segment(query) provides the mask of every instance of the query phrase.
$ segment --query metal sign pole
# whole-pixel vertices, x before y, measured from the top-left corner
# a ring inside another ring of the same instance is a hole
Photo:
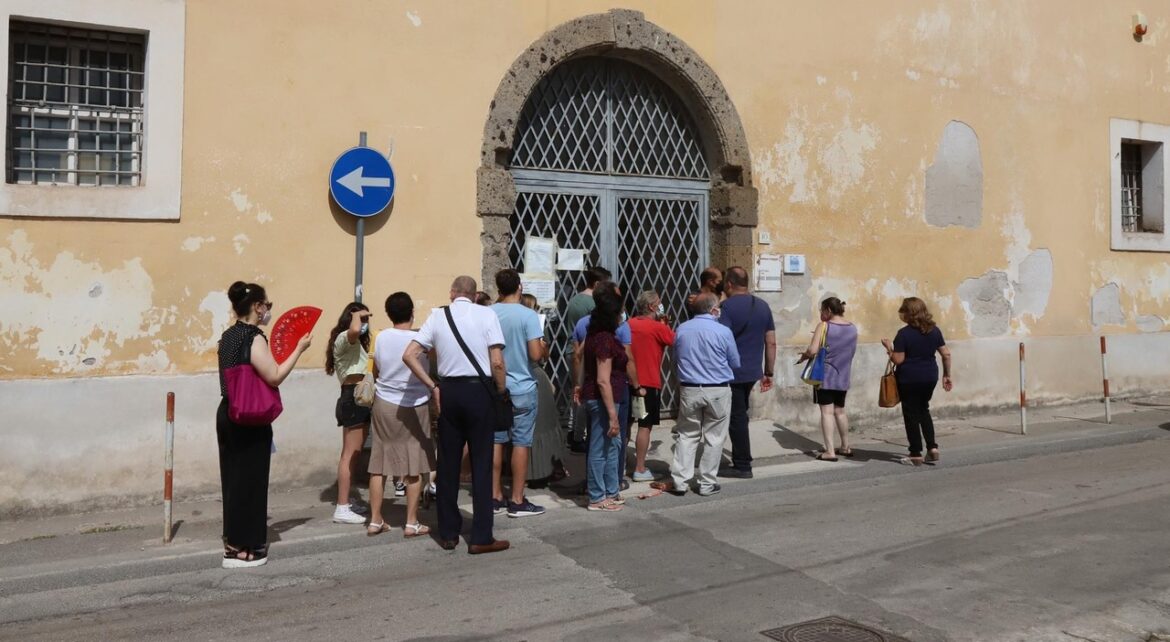
[[[355,279],[354,294],[354,300],[362,303],[363,283],[364,239],[365,217],[358,217],[356,225]],[[367,144],[367,132],[363,131],[359,135],[359,146],[364,148]]]

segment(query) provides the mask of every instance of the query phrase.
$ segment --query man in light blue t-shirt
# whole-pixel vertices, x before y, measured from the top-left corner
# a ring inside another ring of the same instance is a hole
[[[516,518],[543,514],[545,509],[527,500],[524,491],[537,413],[538,387],[530,364],[543,360],[548,353],[538,314],[519,302],[522,291],[519,273],[511,268],[499,271],[496,275],[498,302],[491,307],[497,314],[505,340],[504,354],[507,373],[507,386],[514,408],[512,429],[496,432],[493,456],[493,510],[498,514],[507,511],[509,517]],[[512,473],[512,494],[509,500],[505,501],[501,482],[504,448],[507,443],[512,443],[511,469]]]

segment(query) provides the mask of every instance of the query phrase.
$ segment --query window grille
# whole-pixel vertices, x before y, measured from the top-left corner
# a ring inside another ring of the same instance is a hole
[[[692,179],[709,179],[708,167],[692,120],[683,105],[667,86],[643,68],[627,61],[604,58],[587,58],[560,65],[538,83],[521,114],[511,166],[517,168]]]
[[[1143,231],[1142,220],[1142,149],[1139,143],[1123,143],[1121,145],[1121,165],[1122,185],[1121,192],[1122,214],[1122,229],[1127,232],[1138,232]]]
[[[142,158],[146,35],[13,20],[10,25],[7,183],[94,186],[137,186],[142,182]]]

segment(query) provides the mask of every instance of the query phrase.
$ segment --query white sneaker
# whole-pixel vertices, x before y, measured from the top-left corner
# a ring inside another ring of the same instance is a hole
[[[437,495],[437,490],[436,483],[432,482],[428,485],[426,492],[432,495]]]
[[[352,524],[365,524],[366,518],[354,512],[349,505],[336,506],[332,519],[333,523]]]
[[[398,481],[394,483],[395,489],[394,493],[396,497],[404,497],[406,494],[406,486],[404,482]]]

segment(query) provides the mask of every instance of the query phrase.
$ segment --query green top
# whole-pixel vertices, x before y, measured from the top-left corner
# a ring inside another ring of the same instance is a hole
[[[346,332],[340,332],[335,340],[333,347],[335,374],[342,383],[351,374],[364,374],[368,367],[368,356],[366,351],[362,346],[360,340],[352,345],[348,343]]]
[[[574,329],[580,319],[592,313],[596,305],[592,295],[583,292],[575,295],[569,302],[564,314],[566,322],[565,328],[571,338]]]

